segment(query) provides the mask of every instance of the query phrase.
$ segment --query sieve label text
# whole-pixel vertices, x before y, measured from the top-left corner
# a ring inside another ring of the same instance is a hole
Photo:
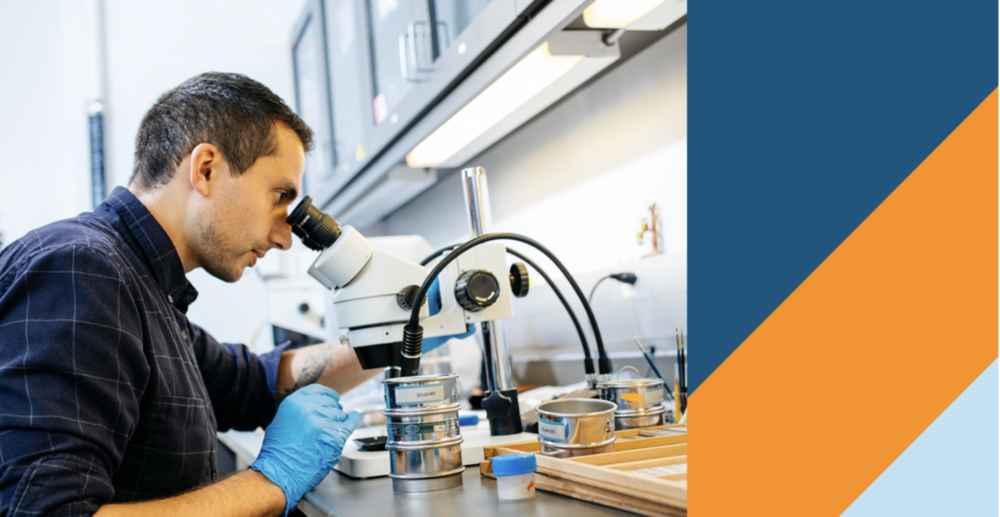
[[[403,386],[396,388],[395,394],[396,396],[396,403],[400,405],[407,405],[422,404],[440,402],[444,400],[444,389],[442,384],[429,384],[431,385],[411,386]]]

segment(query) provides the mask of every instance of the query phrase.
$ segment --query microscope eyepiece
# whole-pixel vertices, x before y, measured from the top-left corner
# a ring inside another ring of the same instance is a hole
[[[338,222],[331,216],[313,206],[311,197],[306,196],[296,207],[289,216],[286,221],[292,228],[293,233],[298,236],[306,247],[316,251],[321,251],[333,244],[340,235],[341,231]]]

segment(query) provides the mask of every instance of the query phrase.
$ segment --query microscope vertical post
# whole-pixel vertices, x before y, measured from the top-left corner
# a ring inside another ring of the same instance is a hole
[[[522,432],[517,392],[512,379],[510,360],[503,333],[501,321],[485,321],[481,322],[488,393],[482,402],[490,423],[491,435],[508,435]],[[471,238],[482,236],[490,231],[491,219],[486,173],[482,167],[462,169],[463,188],[468,216]]]

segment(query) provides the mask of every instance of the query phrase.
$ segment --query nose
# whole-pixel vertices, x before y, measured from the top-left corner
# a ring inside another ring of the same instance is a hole
[[[292,231],[291,226],[286,222],[287,214],[283,214],[278,216],[272,226],[272,229],[270,239],[274,247],[276,247],[282,250],[289,250],[292,244]]]

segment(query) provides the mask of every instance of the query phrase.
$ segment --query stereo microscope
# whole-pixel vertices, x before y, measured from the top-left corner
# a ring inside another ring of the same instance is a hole
[[[490,213],[485,170],[479,167],[462,170],[462,176],[471,240],[438,253],[446,254],[434,267],[414,263],[384,251],[374,249],[373,245],[351,226],[340,227],[334,218],[313,206],[310,197],[303,198],[287,219],[293,231],[309,249],[321,252],[307,272],[327,288],[334,290],[333,303],[338,325],[347,331],[342,340],[354,350],[363,368],[386,368],[386,377],[417,376],[423,338],[464,334],[477,324],[481,327],[487,384],[482,406],[486,410],[492,436],[522,433],[517,391],[512,380],[510,361],[500,320],[514,316],[512,298],[527,295],[529,285],[526,266],[518,261],[508,268],[506,257],[508,253],[522,258],[548,279],[534,263],[516,251],[507,249],[501,240],[516,241],[532,246],[552,260],[571,285],[587,313],[598,349],[600,377],[607,377],[611,367],[592,311],[582,291],[561,262],[544,246],[525,236],[511,233],[489,233]],[[584,335],[569,305],[552,285],[577,327],[585,355],[584,363],[587,380],[593,384],[598,380]],[[425,300],[433,281],[440,282],[440,311],[431,316]]]

